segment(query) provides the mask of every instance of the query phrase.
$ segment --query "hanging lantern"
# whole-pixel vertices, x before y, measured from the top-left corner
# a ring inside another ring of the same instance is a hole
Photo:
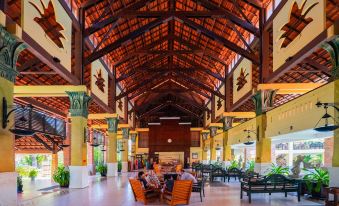
[[[328,113],[328,107],[330,106],[334,107],[338,112],[339,110],[339,108],[334,104],[329,103],[325,103],[317,102],[316,106],[318,107],[322,107],[325,109],[325,113],[320,119],[315,126],[314,130],[318,131],[319,132],[328,132],[333,131],[339,128],[338,122],[329,114]],[[320,122],[321,122],[324,121],[324,126],[318,126]],[[332,118],[334,124],[329,124],[329,123]]]
[[[246,145],[250,145],[254,144],[254,141],[251,141],[252,137],[251,139],[250,132],[251,132],[255,134],[257,134],[253,131],[245,129],[244,132],[247,132],[247,141],[244,143],[242,144]]]
[[[99,136],[98,138],[98,133],[95,129],[92,133],[92,137],[93,135],[91,146],[95,147],[99,146],[98,140]]]

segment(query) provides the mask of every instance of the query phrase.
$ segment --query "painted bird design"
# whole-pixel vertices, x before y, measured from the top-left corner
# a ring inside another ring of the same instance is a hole
[[[237,84],[237,91],[241,90],[247,82],[246,78],[249,74],[250,73],[245,74],[245,71],[242,67],[239,75],[239,77],[238,75],[236,86]]]
[[[60,48],[64,48],[62,43],[61,38],[65,39],[64,35],[60,32],[64,30],[64,29],[62,25],[56,21],[55,11],[54,9],[53,2],[49,1],[47,9],[42,0],[40,0],[40,2],[42,6],[42,12],[37,5],[30,1],[29,3],[39,12],[40,16],[41,17],[36,17],[35,16],[34,21],[38,23],[45,32],[46,35]]]
[[[286,48],[298,35],[293,36],[289,37],[292,32],[299,31],[298,33],[300,34],[308,24],[312,22],[314,20],[310,17],[306,18],[307,14],[320,2],[316,2],[309,6],[303,14],[303,11],[307,0],[305,0],[302,4],[300,9],[299,7],[297,3],[298,2],[294,2],[290,13],[289,22],[284,25],[280,30],[285,32],[280,36],[280,40],[284,38],[281,48]]]
[[[105,83],[104,85],[105,81],[103,77],[102,79],[102,73],[100,68],[98,71],[97,69],[97,75],[94,75],[95,79],[96,77],[96,81],[95,83],[102,92],[106,92],[104,91]]]

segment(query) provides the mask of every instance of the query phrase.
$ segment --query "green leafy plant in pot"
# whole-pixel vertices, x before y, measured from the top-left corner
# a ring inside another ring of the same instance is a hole
[[[67,187],[69,186],[70,178],[70,172],[63,166],[59,166],[53,175],[53,180],[57,183],[59,183],[60,187]]]
[[[272,164],[268,174],[266,175],[270,176],[274,174],[276,174],[285,175],[285,176],[289,174],[289,170],[288,167],[286,167],[274,164],[273,162]]]
[[[118,164],[118,172],[121,172],[122,168],[122,163],[119,159]]]
[[[229,169],[238,168],[239,168],[239,164],[236,160],[232,160],[230,164]]]
[[[22,193],[23,191],[23,183],[22,178],[19,174],[17,177],[17,193]]]
[[[311,194],[313,198],[325,198],[324,187],[327,187],[329,184],[329,175],[328,171],[321,168],[315,168],[314,170],[304,169],[304,171],[309,172],[303,178],[306,184],[307,189],[310,194]]]
[[[32,168],[29,172],[28,176],[30,177],[32,181],[34,181],[38,174],[38,170],[34,168]]]
[[[254,172],[255,164],[255,162],[253,161],[249,161],[251,162],[248,162],[246,170],[248,172]]]
[[[102,163],[100,164],[96,167],[96,170],[100,173],[102,177],[105,177],[107,174],[107,165]]]

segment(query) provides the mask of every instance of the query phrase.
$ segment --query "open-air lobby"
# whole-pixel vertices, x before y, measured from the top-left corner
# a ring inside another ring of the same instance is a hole
[[[244,206],[339,206],[339,0],[0,0],[0,206],[137,206],[141,205]]]

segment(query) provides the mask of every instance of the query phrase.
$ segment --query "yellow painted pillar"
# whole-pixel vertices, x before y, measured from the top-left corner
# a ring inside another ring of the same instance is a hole
[[[254,102],[256,114],[256,131],[254,131],[256,134],[256,152],[255,167],[255,171],[261,174],[266,174],[271,166],[271,139],[268,137],[266,137],[266,132],[267,122],[266,111],[273,107],[274,99],[276,92],[275,90],[261,90],[256,93],[252,98]]]
[[[88,109],[89,103],[91,99],[85,92],[67,92],[70,100],[70,109],[69,111],[71,115],[71,165],[69,166],[70,172],[70,188],[83,188],[89,185],[88,179],[87,156],[87,146],[86,135],[87,125]]]
[[[225,116],[221,118],[223,125],[223,160],[225,164],[226,167],[229,166],[232,159],[232,151],[231,146],[228,142],[228,136],[229,138],[228,130],[232,128],[233,119],[234,119],[233,117]]]
[[[107,175],[108,177],[117,176],[118,172],[117,157],[117,134],[119,118],[117,114],[117,117],[107,118],[108,130],[107,150]]]
[[[332,167],[338,167],[339,169],[339,129],[336,129],[334,132],[334,139],[333,150]],[[334,98],[334,102],[339,108],[339,79],[336,79],[334,83],[334,94],[335,92]],[[336,120],[338,125],[339,123],[339,111],[335,110],[334,117]]]
[[[121,142],[123,150],[122,152],[121,150],[121,154],[122,170],[120,171],[124,172],[128,172],[128,151],[129,149],[128,144],[130,128],[126,126],[127,127],[122,127],[122,138]]]
[[[217,160],[216,149],[216,142],[215,138],[212,138],[211,136],[210,141],[210,157],[212,162],[216,161]]]
[[[336,129],[334,132],[333,143],[333,150],[332,163],[332,167],[328,168],[329,172],[330,180],[330,187],[339,187],[339,175],[338,177],[339,171],[339,129]],[[339,79],[338,79],[334,81],[334,102],[338,108],[339,106]],[[334,113],[334,117],[337,122],[338,125],[339,123],[339,111],[335,110]],[[339,71],[337,71],[338,75],[337,77],[339,77]],[[339,66],[339,65],[337,66],[338,68]],[[339,70],[339,68],[336,69]]]
[[[205,163],[207,160],[207,150],[208,152],[206,142],[205,141],[207,140],[203,140],[202,143],[203,141],[202,154],[202,159]]]
[[[52,177],[53,175],[57,169],[58,167],[58,154],[56,153],[52,153],[52,158],[51,173]]]
[[[131,141],[131,160],[130,158],[131,165],[131,169],[134,170],[138,168],[135,168],[135,164],[134,163],[136,159],[136,146],[137,134],[139,134],[135,131],[131,131],[130,133]]]
[[[16,179],[17,175],[15,171],[15,153],[14,149],[15,141],[15,137],[9,130],[14,124],[14,113],[10,114],[7,118],[8,121],[4,120],[3,115],[7,115],[13,108],[13,100],[14,84],[17,73],[15,65],[20,52],[26,48],[24,44],[18,41],[12,34],[8,33],[4,27],[0,25],[0,40],[1,44],[0,57],[0,114],[0,183],[0,205],[17,205],[17,183]]]

